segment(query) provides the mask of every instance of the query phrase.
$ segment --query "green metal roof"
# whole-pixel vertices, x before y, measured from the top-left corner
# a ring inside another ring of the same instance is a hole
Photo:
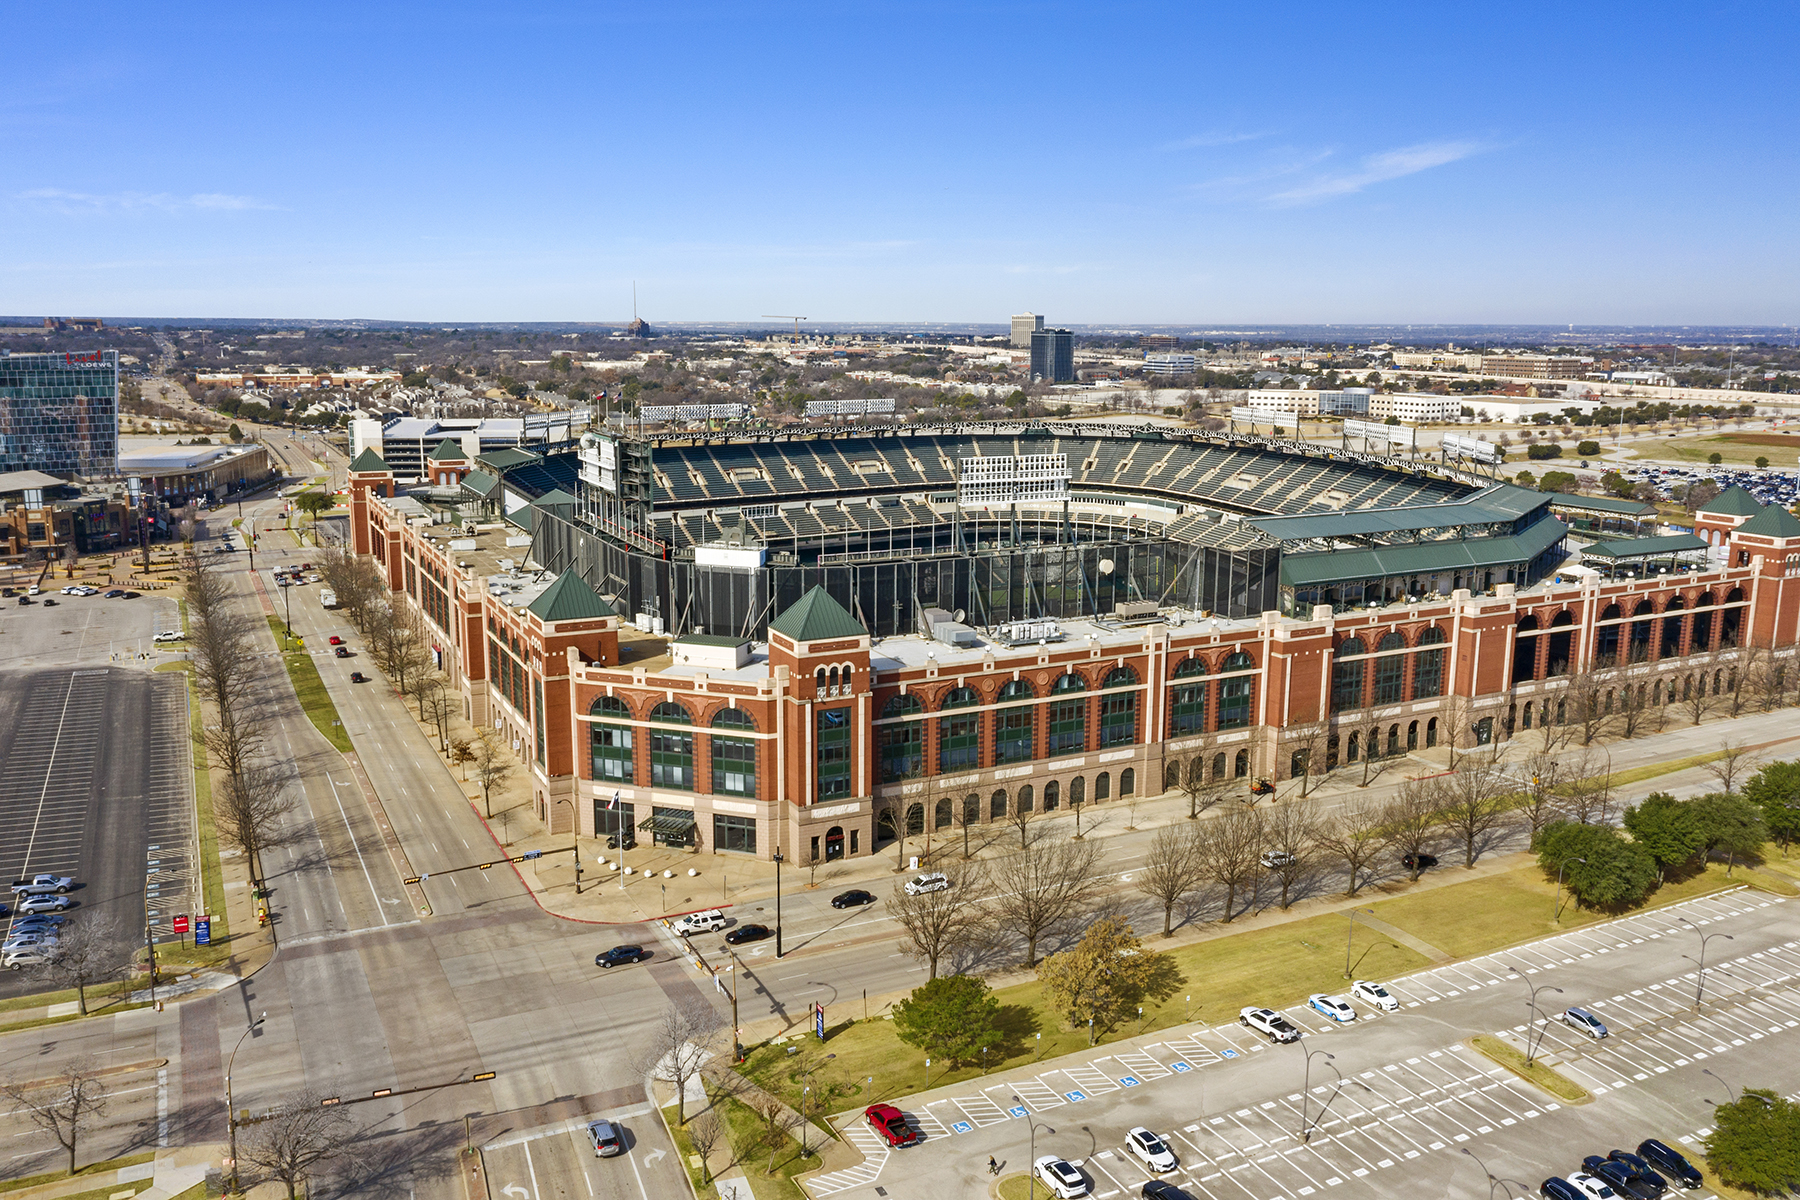
[[[1283,541],[1361,536],[1414,530],[1512,522],[1551,502],[1549,495],[1507,484],[1496,484],[1455,502],[1421,504],[1357,510],[1308,512],[1290,516],[1248,517],[1244,521]]]
[[[569,507],[577,504],[577,498],[559,489],[553,489],[531,502],[532,506],[546,508]]]
[[[1611,497],[1599,497],[1564,493],[1552,495],[1552,508],[1563,507],[1585,511],[1635,516],[1653,516],[1657,511],[1654,505],[1638,501]]]
[[[1768,505],[1759,513],[1738,527],[1737,532],[1780,538],[1800,537],[1800,521],[1788,510],[1778,505]]]
[[[392,470],[385,460],[372,448],[365,448],[350,465],[349,470],[353,472],[375,472]]]
[[[617,611],[603,598],[594,592],[584,579],[571,569],[564,572],[528,606],[528,610],[547,623],[615,616]]]
[[[752,639],[717,635],[687,634],[673,639],[675,643],[693,645],[736,648],[750,643]]]
[[[864,636],[867,632],[859,622],[820,586],[814,585],[794,604],[772,620],[769,627],[797,641],[804,642],[826,639]]]
[[[462,485],[465,489],[485,498],[489,497],[499,485],[500,480],[495,476],[479,470],[472,470],[462,479]]]
[[[516,448],[507,447],[483,453],[477,456],[477,461],[497,471],[503,471],[522,464],[539,461],[541,456],[531,452]]]
[[[428,456],[428,461],[457,460],[464,460],[467,456],[461,445],[451,439],[445,438]]]
[[[1581,551],[1582,556],[1612,559],[1655,557],[1707,549],[1709,543],[1693,534],[1674,534],[1661,536],[1630,539],[1612,539],[1598,542]]]
[[[504,519],[512,523],[527,532],[534,532],[537,510],[529,505],[523,505],[517,509],[503,514]]]
[[[1733,516],[1754,516],[1765,506],[1741,486],[1734,485],[1712,500],[1699,507],[1698,511]]]
[[[1341,581],[1436,573],[1479,567],[1502,566],[1531,561],[1562,539],[1569,531],[1561,521],[1551,518],[1537,522],[1518,536],[1463,539],[1373,548],[1284,555],[1280,567],[1282,586],[1308,586]]]

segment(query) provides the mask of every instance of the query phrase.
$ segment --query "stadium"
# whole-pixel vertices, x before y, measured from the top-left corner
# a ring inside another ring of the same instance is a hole
[[[1275,436],[1066,423],[828,430],[746,437],[588,431],[575,452],[544,456],[509,448],[471,458],[453,441],[432,452],[421,484],[404,486],[372,451],[352,463],[352,543],[415,601],[470,720],[503,731],[530,772],[544,821],[604,837],[629,822],[656,840],[710,850],[832,859],[965,824],[1189,786],[1281,781],[1377,756],[1500,743],[1547,720],[1566,721],[1574,682],[1603,678],[1606,710],[1672,704],[1678,688],[1738,686],[1738,666],[1783,662],[1794,652],[1800,520],[1733,490],[1701,510],[1695,534],[1634,537],[1595,529],[1643,529],[1642,507],[1540,493],[1490,478],[1498,453],[1461,438],[1436,462],[1346,443],[1332,448]]]

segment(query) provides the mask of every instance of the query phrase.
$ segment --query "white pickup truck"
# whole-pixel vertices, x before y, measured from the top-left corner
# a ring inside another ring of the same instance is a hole
[[[74,880],[70,877],[63,877],[45,873],[40,873],[25,879],[14,880],[9,889],[17,895],[67,894],[74,886]]]

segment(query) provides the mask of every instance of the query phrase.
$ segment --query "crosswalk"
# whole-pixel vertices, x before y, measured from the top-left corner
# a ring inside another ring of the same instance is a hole
[[[1481,1055],[1458,1044],[1245,1108],[1166,1130],[1183,1165],[1166,1179],[1207,1200],[1305,1196],[1558,1110]],[[1595,1043],[1551,1018],[1497,1032],[1521,1047],[1529,1033],[1562,1068],[1598,1094],[1800,1027],[1800,941],[1706,964],[1706,1013],[1691,1013],[1697,971],[1587,1004],[1615,1033]],[[932,1099],[905,1115],[926,1142],[1133,1089],[1269,1050],[1267,1039],[1233,1024],[1184,1028],[1162,1041],[1138,1044],[981,1087],[969,1094]],[[1699,927],[1780,904],[1784,901],[1741,889],[1575,931],[1488,956],[1442,965],[1385,985],[1407,1010],[1502,984],[1519,989],[1518,975],[1574,964],[1662,937],[1696,938],[1682,919]],[[806,1180],[807,1191],[820,1198],[874,1182],[891,1151],[856,1116],[844,1125],[845,1136],[866,1153],[863,1165]],[[1150,1177],[1122,1146],[1097,1152],[1083,1163],[1097,1197],[1137,1191]],[[1360,1006],[1356,1023],[1343,1026],[1300,1004],[1282,1014],[1309,1037],[1341,1034],[1391,1015]]]

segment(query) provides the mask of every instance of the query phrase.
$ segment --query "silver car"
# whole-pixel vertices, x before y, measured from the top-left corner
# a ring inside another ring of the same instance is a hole
[[[586,1128],[587,1135],[596,1157],[609,1157],[621,1154],[624,1149],[621,1127],[607,1120],[601,1119],[589,1123]]]

